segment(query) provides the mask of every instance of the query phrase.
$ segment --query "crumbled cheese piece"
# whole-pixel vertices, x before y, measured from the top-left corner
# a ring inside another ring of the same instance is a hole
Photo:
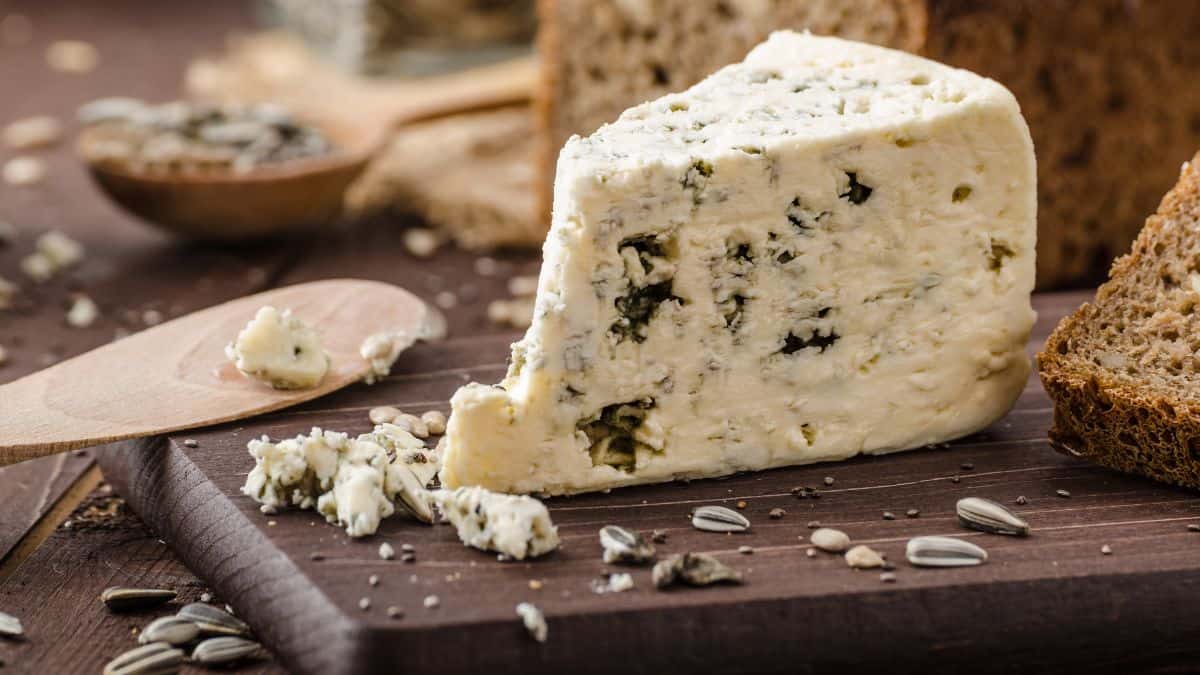
[[[488,277],[493,276],[497,273],[499,266],[496,260],[490,257],[483,256],[475,259],[473,265],[475,273],[480,276]]]
[[[36,250],[48,258],[58,271],[73,266],[84,260],[84,246],[61,231],[53,230],[42,234],[35,243]]]
[[[548,635],[548,627],[542,611],[534,605],[525,601],[516,605],[515,611],[521,619],[524,626],[534,640],[540,643],[544,643],[547,639]]]
[[[568,140],[558,161],[552,229],[546,241],[533,326],[513,348],[508,374],[499,386],[468,385],[453,395],[441,480],[448,489],[469,484],[503,492],[561,494],[823,461],[923,447],[981,430],[1007,412],[1027,382],[1036,228],[1036,171],[1032,144],[1014,96],[994,81],[898,51],[832,38],[782,32],[693,88],[633,108],[589,137]]]
[[[443,516],[456,527],[459,538],[465,544],[475,548],[504,554],[516,560],[539,556],[557,548],[559,542],[557,532],[543,503],[532,497],[494,493],[479,487],[461,487],[455,490],[437,490],[431,493]]]
[[[21,269],[29,278],[38,283],[43,283],[51,279],[57,271],[56,265],[46,256],[39,252],[35,252],[21,259],[20,264]]]
[[[0,139],[9,147],[16,150],[27,150],[49,146],[58,142],[62,135],[62,126],[56,118],[50,116],[40,115],[17,120],[8,124],[0,132]]]
[[[633,589],[635,585],[632,575],[628,573],[610,573],[606,579],[598,579],[593,582],[592,587],[594,592],[599,594],[624,592]]]
[[[402,352],[413,344],[417,338],[402,331],[391,331],[373,334],[367,337],[360,347],[360,355],[370,363],[370,369],[363,381],[369,385],[374,384],[388,375],[391,368]]]
[[[430,229],[413,227],[406,230],[403,235],[403,243],[407,251],[414,256],[420,258],[430,258],[441,245],[442,239],[437,233]]]
[[[282,312],[271,306],[263,306],[229,346],[225,350],[226,355],[244,375],[257,379],[277,389],[303,389],[317,386],[323,378],[329,366],[329,358],[322,347],[317,332],[286,309]]]
[[[533,275],[515,276],[509,279],[507,283],[507,287],[510,294],[514,296],[531,296],[536,294],[538,286],[538,277]]]
[[[46,61],[50,68],[60,72],[78,74],[88,73],[96,68],[99,63],[99,52],[92,44],[78,40],[59,40],[53,42],[47,47],[45,55]]]
[[[47,174],[47,167],[45,161],[39,158],[26,156],[17,156],[4,163],[3,168],[0,173],[7,184],[15,186],[27,186],[41,182]]]
[[[310,434],[275,442],[266,437],[250,441],[247,449],[257,463],[247,476],[242,492],[264,506],[275,508],[291,505],[304,509],[314,508],[330,522],[342,526],[351,537],[361,537],[375,533],[382,519],[392,515],[398,506],[406,513],[420,520],[432,522],[432,514],[424,487],[399,450],[416,441],[401,430],[377,427],[374,432],[351,439],[347,434],[313,428]]]
[[[78,328],[85,328],[91,326],[99,316],[99,309],[95,302],[89,297],[85,295],[77,295],[74,300],[66,315],[66,321],[70,326]]]
[[[517,298],[509,300],[501,299],[493,301],[487,306],[487,315],[490,321],[499,325],[505,325],[517,328],[526,328],[531,325],[536,303],[533,298]]]

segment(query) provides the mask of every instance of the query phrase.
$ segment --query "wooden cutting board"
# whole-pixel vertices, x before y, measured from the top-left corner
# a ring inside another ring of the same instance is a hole
[[[491,383],[501,377],[511,336],[461,337],[415,348],[403,357],[390,378],[375,387],[358,386],[299,408],[212,430],[109,447],[100,455],[104,473],[150,525],[247,620],[290,670],[299,673],[508,673],[817,672],[840,666],[859,672],[993,672],[1025,664],[1023,672],[1084,668],[1100,672],[1200,661],[1200,535],[1186,528],[1200,519],[1200,503],[1194,494],[1102,470],[1056,453],[1045,442],[1051,404],[1033,378],[1012,413],[991,429],[943,448],[709,480],[628,489],[548,501],[563,542],[562,549],[536,562],[508,563],[459,544],[452,528],[392,518],[375,537],[353,541],[311,512],[289,511],[268,517],[238,491],[252,463],[245,442],[264,434],[277,438],[308,431],[313,425],[352,432],[369,431],[368,408],[391,403],[411,412],[447,408],[450,393],[470,379]],[[589,584],[611,568],[601,562],[596,530],[609,523],[669,533],[659,552],[707,551],[745,573],[744,586],[657,591],[646,568],[631,568],[637,588],[621,594],[594,594]],[[809,521],[840,528],[895,561],[897,581],[884,584],[877,571],[851,571],[838,555],[805,555]],[[1010,504],[1023,495],[1028,504],[1014,507],[1035,529],[1028,540],[966,532],[954,521],[955,500],[974,494]],[[932,534],[964,535],[988,549],[992,560],[981,568],[915,569],[903,560],[907,538]],[[754,528],[738,536],[703,533],[689,526],[689,511],[702,503],[743,507]],[[1034,348],[1083,294],[1041,296]],[[549,621],[549,640],[542,645],[529,638],[513,611],[522,600],[538,604]],[[381,542],[415,546],[416,562],[384,561],[376,553]],[[797,499],[788,491],[795,486],[817,486],[821,498]],[[388,618],[389,605],[404,608],[403,619]],[[441,600],[436,609],[422,607],[430,594]],[[775,506],[787,510],[781,520],[767,517]]]

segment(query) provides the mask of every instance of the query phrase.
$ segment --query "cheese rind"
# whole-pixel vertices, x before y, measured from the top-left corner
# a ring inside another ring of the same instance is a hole
[[[467,385],[453,396],[441,479],[446,486],[473,485],[509,492],[568,493],[905,450],[964,436],[990,424],[1009,410],[1028,378],[1024,348],[1032,323],[1036,203],[1034,150],[1014,97],[996,82],[903,53],[830,38],[779,32],[747,57],[687,91],[633,108],[587,139],[573,138],[560,154],[552,230],[546,242],[534,323],[514,349],[508,376],[499,386]]]

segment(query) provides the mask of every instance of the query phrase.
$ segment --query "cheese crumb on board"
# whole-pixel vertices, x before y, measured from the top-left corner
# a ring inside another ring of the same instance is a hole
[[[22,271],[34,281],[40,283],[46,282],[63,270],[76,265],[84,259],[85,250],[81,244],[69,236],[59,231],[50,231],[42,235],[36,240],[34,252],[21,259],[20,266]]]
[[[557,531],[544,504],[533,497],[495,493],[478,487],[464,487],[454,490],[436,490],[430,494],[445,518],[456,527],[459,538],[464,544],[481,550],[497,552],[516,560],[539,556],[556,549],[559,543]]]
[[[309,434],[275,442],[266,437],[250,441],[248,451],[255,460],[255,466],[247,476],[241,492],[271,510],[290,505],[305,509],[315,508],[329,522],[341,525],[352,538],[375,534],[381,521],[399,510],[418,520],[432,522],[432,513],[425,486],[437,471],[436,454],[405,431],[393,425],[378,425],[373,432],[352,438],[347,434],[314,427]]]
[[[225,354],[244,375],[258,380],[274,388],[283,390],[312,388],[320,383],[328,369],[329,359],[315,330],[286,309],[282,311],[270,306],[264,306],[238,335],[235,341],[226,346]]]
[[[590,137],[570,139],[559,158],[554,210],[532,326],[514,347],[507,377],[498,385],[469,384],[454,394],[441,479],[449,489],[469,484],[504,492],[561,494],[893,452],[942,442],[980,430],[1007,412],[1027,381],[1036,228],[1035,163],[1029,133],[1012,93],[993,81],[902,52],[831,38],[780,32],[751,52],[745,62],[722,69],[691,89],[632,108]]]
[[[89,297],[85,295],[79,295],[74,298],[71,306],[68,310],[66,316],[66,320],[69,325],[76,328],[85,328],[91,326],[100,315],[99,309],[95,302]]]

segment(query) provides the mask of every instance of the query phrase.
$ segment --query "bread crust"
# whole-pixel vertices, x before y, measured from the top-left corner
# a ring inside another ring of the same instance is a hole
[[[1052,445],[1058,451],[1114,469],[1185,487],[1200,489],[1200,398],[1188,395],[1186,387],[1154,384],[1161,377],[1170,377],[1172,373],[1159,374],[1141,339],[1154,336],[1148,326],[1165,325],[1167,336],[1177,335],[1180,325],[1169,326],[1178,308],[1191,315],[1190,305],[1180,307],[1178,299],[1200,291],[1177,287],[1187,281],[1176,278],[1180,269],[1193,270],[1200,261],[1189,257],[1177,245],[1182,237],[1200,246],[1200,152],[1183,168],[1178,183],[1163,199],[1156,214],[1148,218],[1130,253],[1114,261],[1109,280],[1099,288],[1095,299],[1061,321],[1037,357],[1037,369],[1054,406],[1053,425],[1048,434]],[[1119,331],[1133,336],[1128,345],[1114,344],[1111,351],[1099,355],[1095,336],[1112,328],[1112,322],[1120,322]],[[1154,292],[1152,307],[1132,307],[1131,297],[1140,291],[1141,297]],[[1161,284],[1164,289],[1146,289],[1151,284]],[[1125,316],[1142,322],[1125,324]],[[1189,363],[1186,372],[1194,374]]]

